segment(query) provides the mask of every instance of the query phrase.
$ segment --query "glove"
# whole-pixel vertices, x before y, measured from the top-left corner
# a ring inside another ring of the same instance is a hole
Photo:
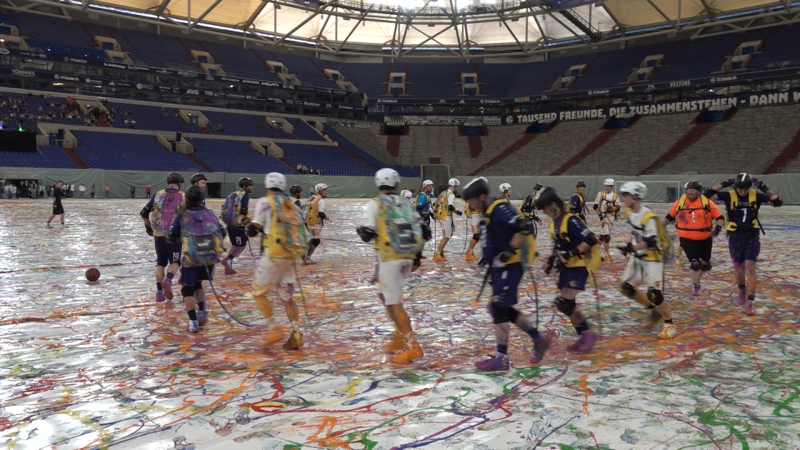
[[[769,191],[769,189],[765,184],[763,181],[758,180],[754,180],[754,185],[763,193],[765,193]]]
[[[461,216],[464,214],[462,213],[464,212],[460,211],[457,210],[453,212],[459,216]]]
[[[573,257],[579,255],[577,254],[580,254],[573,249],[569,249],[571,250],[566,250],[558,251],[558,253],[564,260],[568,260]]]
[[[545,274],[549,275],[554,267],[555,266],[556,256],[552,255],[548,257],[546,265],[544,270]]]
[[[628,254],[636,252],[635,251],[631,243],[629,243],[625,246],[617,246],[616,248],[622,252],[623,256],[627,256]]]
[[[145,227],[147,235],[152,237],[153,235],[153,230],[151,226],[152,225],[146,224],[145,223]]]
[[[779,207],[783,205],[783,201],[779,197],[777,198],[771,202],[774,208],[775,207]]]
[[[534,215],[534,221],[538,223],[542,223],[542,219],[536,215]]]
[[[363,227],[357,227],[356,232],[357,230],[357,232],[364,242],[369,242],[374,239],[378,235],[373,230],[367,227],[361,226]]]
[[[500,262],[504,264],[508,262],[515,252],[509,248],[495,258]]]
[[[595,203],[593,206],[593,208],[595,211],[599,210],[599,205]]]
[[[722,186],[722,188],[726,188],[731,186],[735,184],[735,177],[733,177],[719,184]]]
[[[326,218],[326,214],[323,212],[319,212],[318,214],[318,218],[322,219],[323,220],[327,219]]]
[[[250,237],[255,237],[258,235],[259,231],[254,224],[250,223],[249,223],[246,228],[247,235]]]
[[[721,225],[716,225],[714,229],[712,230],[711,235],[714,239],[715,238],[720,234],[722,228]]]
[[[604,220],[604,215],[602,214],[598,214],[599,220],[602,221]]]

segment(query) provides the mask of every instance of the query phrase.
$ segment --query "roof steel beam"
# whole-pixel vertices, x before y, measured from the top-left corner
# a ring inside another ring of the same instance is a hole
[[[199,23],[214,9],[223,1],[221,0],[215,0],[213,4],[204,11],[196,20],[192,20],[188,27],[189,31],[193,29],[197,23]]]

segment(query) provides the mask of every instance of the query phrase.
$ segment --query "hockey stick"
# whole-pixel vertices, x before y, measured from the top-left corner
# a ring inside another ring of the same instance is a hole
[[[212,278],[208,269],[208,265],[205,266],[207,274],[209,279],[208,281],[213,293],[215,298],[224,311],[236,322],[243,326],[248,327],[263,327],[263,325],[255,325],[244,322],[235,317],[225,306],[221,301],[215,290],[213,283],[211,279]]]

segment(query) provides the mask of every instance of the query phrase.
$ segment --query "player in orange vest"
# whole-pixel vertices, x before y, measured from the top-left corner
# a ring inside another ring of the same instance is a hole
[[[701,288],[700,280],[704,272],[710,271],[712,267],[711,260],[713,240],[720,233],[724,220],[718,207],[701,194],[703,189],[702,185],[697,181],[690,181],[685,186],[685,193],[673,205],[670,211],[663,221],[664,227],[675,220],[681,247],[690,263],[690,273],[692,284],[692,296],[698,296]],[[716,222],[715,226],[712,221]]]

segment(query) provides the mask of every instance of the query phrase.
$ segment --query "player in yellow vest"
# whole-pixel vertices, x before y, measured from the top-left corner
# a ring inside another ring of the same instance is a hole
[[[625,256],[630,255],[619,289],[622,294],[636,301],[651,311],[650,320],[644,328],[652,328],[662,317],[664,321],[664,329],[658,334],[659,339],[666,340],[674,338],[678,333],[674,324],[669,304],[665,301],[662,291],[663,276],[666,249],[659,235],[659,228],[663,227],[658,217],[648,208],[642,205],[642,199],[647,195],[647,188],[642,182],[626,182],[621,186],[620,191],[624,204],[630,212],[629,223],[632,228],[630,242],[624,247],[619,247]]]
[[[600,222],[600,232],[599,239],[603,244],[605,252],[605,258],[611,259],[610,248],[611,232],[621,207],[621,205],[617,194],[613,192],[615,181],[611,178],[607,178],[604,182],[604,191],[599,192],[596,197],[593,208],[598,215]]]
[[[268,293],[275,290],[285,309],[292,330],[289,338],[283,346],[284,350],[292,350],[300,348],[303,344],[302,335],[299,328],[300,323],[297,305],[293,299],[294,285],[296,277],[296,260],[289,255],[280,253],[280,243],[270,241],[270,230],[273,224],[273,216],[276,206],[276,200],[286,196],[283,193],[286,188],[286,177],[279,173],[273,172],[265,176],[266,197],[259,199],[255,213],[247,228],[247,232],[250,237],[255,237],[259,231],[263,234],[262,242],[265,248],[259,260],[252,284],[252,294],[259,309],[266,319],[268,332],[262,342],[264,346],[279,341],[283,336],[272,314],[272,307],[267,297]]]
[[[425,241],[431,238],[430,230],[422,221],[411,203],[397,195],[396,191],[400,181],[400,176],[394,169],[385,168],[376,172],[375,179],[376,186],[381,194],[367,204],[367,222],[357,228],[357,232],[364,242],[374,242],[378,257],[378,266],[377,275],[379,286],[379,296],[396,328],[393,338],[386,346],[388,351],[404,350],[393,357],[393,362],[400,363],[410,362],[423,356],[423,352],[415,337],[408,314],[403,306],[403,291],[404,277],[420,266],[420,253]]]
[[[324,183],[318,183],[313,190],[317,193],[307,201],[310,207],[306,220],[311,236],[306,254],[302,258],[303,264],[308,265],[317,264],[310,258],[314,252],[321,244],[321,233],[325,222],[328,218],[325,212],[325,199],[328,193],[328,186]]]
[[[454,213],[460,216],[464,213],[455,209],[455,204],[456,192],[460,184],[459,180],[452,177],[449,181],[449,185],[448,189],[441,193],[438,198],[435,210],[435,215],[442,231],[442,237],[438,245],[437,250],[434,255],[434,261],[441,262],[448,261],[443,253],[445,247],[455,231],[455,225],[453,215]]]

